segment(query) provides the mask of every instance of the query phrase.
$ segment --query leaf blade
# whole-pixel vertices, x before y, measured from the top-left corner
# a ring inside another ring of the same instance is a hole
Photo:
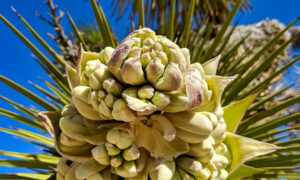
[[[12,88],[21,94],[32,100],[32,101],[36,103],[42,107],[50,111],[53,111],[57,109],[49,103],[44,100],[38,96],[27,89],[18,84],[11,80],[1,75],[0,76],[0,81]]]
[[[227,131],[230,132],[234,133],[238,127],[238,126],[240,122],[247,110],[250,105],[255,99],[257,95],[258,94],[254,94],[254,95],[249,96],[241,100],[231,104],[223,108],[224,112],[224,113],[223,117],[227,126]]]

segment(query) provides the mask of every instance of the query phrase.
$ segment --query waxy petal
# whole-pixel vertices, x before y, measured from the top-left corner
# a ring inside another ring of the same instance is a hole
[[[220,58],[221,60],[221,55],[219,55],[214,58],[210,60],[209,60],[202,65],[203,69],[204,69],[205,75],[216,75],[217,70],[219,62]]]
[[[163,74],[165,66],[164,66],[158,58],[155,58],[151,61],[150,61],[145,70],[146,72],[147,79],[151,84],[155,84],[158,80]]]
[[[147,115],[151,114],[155,111],[158,110],[158,107],[149,102],[148,103],[137,98],[138,90],[137,88],[129,88],[122,92],[123,97],[127,104],[129,108],[135,111],[140,115]]]
[[[176,128],[180,129],[193,133],[201,135],[210,135],[213,129],[213,127],[210,119],[205,115],[204,116],[201,112],[197,112],[183,111],[185,112],[171,113],[166,113],[164,114],[171,122]]]
[[[132,57],[134,58],[130,58],[125,61],[121,69],[121,76],[124,83],[135,86],[136,85],[140,85],[144,83],[146,83],[146,81],[144,77],[144,73],[142,67],[142,66],[139,60],[139,57]]]
[[[94,174],[95,174],[100,171],[106,168],[107,166],[102,165],[97,162],[97,161],[92,158],[88,160],[79,165],[75,170],[75,174],[78,179],[85,179]]]
[[[143,147],[150,152],[151,156],[155,157],[156,158],[175,157],[188,151],[188,144],[183,141],[182,141],[177,138],[175,138],[171,141],[167,141],[164,136],[160,129],[162,128],[156,126],[160,125],[158,123],[154,123],[153,127],[149,127],[141,122],[136,124],[135,129],[135,137],[136,143],[138,147]]]
[[[175,169],[176,166],[174,161],[172,160],[173,161],[156,160],[152,159],[152,163],[151,161],[152,166],[150,170],[150,177],[151,179],[160,180],[171,180],[173,176]]]
[[[170,62],[167,66],[162,76],[154,85],[155,88],[162,91],[168,91],[166,92],[174,91],[180,88],[182,81],[182,74],[177,64]]]
[[[203,82],[201,74],[195,69],[187,69],[185,72],[185,73],[186,93],[189,101],[187,105],[188,109],[192,109],[196,108],[200,106],[204,99],[203,90]]]

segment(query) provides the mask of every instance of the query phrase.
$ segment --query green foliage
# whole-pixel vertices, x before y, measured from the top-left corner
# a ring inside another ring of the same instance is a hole
[[[228,0],[230,1],[218,0],[211,1],[203,0],[188,1],[180,0],[168,0],[164,1],[154,0],[146,0],[145,5],[144,16],[146,20],[146,25],[152,25],[152,23],[156,23],[159,25],[164,25],[164,18],[166,18],[168,14],[168,9],[173,6],[177,7],[174,9],[178,19],[182,18],[183,20],[189,16],[190,12],[189,12],[191,5],[196,9],[190,14],[194,17],[194,21],[199,27],[203,21],[208,22],[214,20],[218,22],[218,24],[222,24],[225,20],[230,12],[230,8],[238,4],[238,0]],[[131,6],[132,10],[131,16],[133,17],[141,11],[139,1],[141,0],[122,0],[118,1],[112,1],[112,5],[114,8],[113,12],[119,12],[113,14],[118,17],[124,16],[126,8]],[[249,0],[245,0],[240,8],[243,12],[252,8]]]

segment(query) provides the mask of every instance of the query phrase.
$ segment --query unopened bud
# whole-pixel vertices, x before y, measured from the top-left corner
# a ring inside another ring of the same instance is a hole
[[[114,145],[109,143],[105,143],[105,145],[109,155],[111,156],[115,156],[117,155],[122,151]]]
[[[105,98],[104,100],[106,105],[110,108],[114,107],[113,106],[113,104],[117,98],[112,95],[113,94],[108,94]]]
[[[114,128],[109,131],[108,132],[106,136],[106,139],[109,143],[114,144],[118,143],[120,139],[120,131],[118,129]]]
[[[160,60],[163,65],[167,65],[168,63],[168,58],[165,52],[161,51],[155,51],[155,55],[159,60],[160,58]]]
[[[79,165],[75,170],[75,174],[78,179],[85,179],[97,173],[105,168],[106,168],[106,166],[98,163],[94,158],[90,158]],[[66,179],[68,179],[67,177]]]
[[[144,38],[143,44],[144,46],[148,46],[152,47],[154,45],[154,41],[150,38],[146,38],[145,40]]]
[[[99,112],[107,119],[113,119],[111,112],[111,109],[106,105],[107,104],[103,101],[102,100],[99,106]]]
[[[93,74],[101,84],[105,79],[111,78],[113,77],[109,70],[108,71],[108,67],[106,65],[102,64],[101,64],[100,68],[96,69],[94,73]]]
[[[219,180],[226,180],[229,174],[228,173],[225,169],[221,169],[223,170],[220,170],[219,174],[218,178],[219,176]]]
[[[190,144],[189,152],[186,154],[193,156],[205,156],[211,152],[212,151],[214,151],[214,149],[209,140],[209,138],[208,138],[203,141],[199,143],[195,144]]]
[[[185,64],[187,63],[185,58],[183,54],[181,53],[183,52],[178,52],[182,50],[181,49],[179,50],[170,49],[169,60],[171,62],[178,64],[180,70],[183,71],[185,70],[187,65]]]
[[[116,168],[120,166],[123,162],[123,159],[121,155],[117,155],[117,156],[112,157],[110,162],[111,166]]]
[[[157,51],[162,51],[163,49],[160,43],[156,43],[154,44],[153,45],[153,49]]]
[[[96,161],[103,165],[109,165],[110,163],[110,158],[106,149],[105,145],[104,144],[100,144],[102,145],[97,146],[93,149],[92,150],[92,154],[93,156]]]
[[[139,89],[137,93],[138,93],[138,97],[141,99],[151,99],[154,93],[154,89],[153,87],[149,85],[144,85],[146,86],[143,86]]]
[[[99,90],[97,94],[98,96],[98,100],[99,102],[105,98],[107,94],[105,91],[101,90],[100,91]]]
[[[135,160],[139,158],[140,157],[140,153],[138,149],[134,143],[132,146],[127,149],[124,150],[122,154],[123,158],[127,161]]]
[[[201,113],[209,118],[213,126],[213,130],[214,129],[216,128],[218,124],[218,120],[216,116],[212,113],[208,112],[201,112]]]
[[[98,96],[96,91],[92,91],[89,93],[88,100],[88,104],[91,104],[93,108],[93,110],[96,110],[97,112],[99,104],[98,100]]]
[[[153,98],[152,97],[151,102],[155,105],[159,107],[166,107],[171,101],[170,96],[169,96],[164,93],[157,91],[155,91]]]
[[[142,51],[143,53],[147,53],[150,52],[151,48],[150,46],[143,46]]]
[[[114,103],[112,113],[113,118],[117,120],[126,121],[124,122],[129,122],[133,121],[137,119],[135,114],[134,111],[129,108],[126,103],[123,99],[117,99]]]
[[[182,48],[181,50],[185,58],[187,67],[187,69],[190,64],[190,56],[189,49],[185,48]]]
[[[102,62],[107,65],[110,60],[114,50],[112,47],[105,47],[104,50],[103,49],[100,53],[102,57]]]
[[[126,131],[122,131],[124,130],[120,131],[120,137],[119,141],[116,144],[117,147],[121,149],[125,149],[129,147],[133,142],[133,139],[130,134]]]
[[[151,60],[151,56],[150,56],[149,52],[145,52],[147,53],[143,53],[141,56],[140,61],[143,68],[145,68]]]
[[[89,81],[88,79],[90,87],[94,90],[98,90],[102,88],[102,84],[101,83],[97,78],[94,73],[92,74],[91,74],[89,78],[88,77]]]
[[[132,57],[134,58],[130,58],[125,61],[121,70],[121,75],[124,82],[131,85],[139,85],[145,83],[146,81],[144,77],[144,73],[142,67],[142,66],[139,60],[139,57]]]
[[[114,95],[115,96],[120,96],[122,91],[123,91],[123,86],[119,84],[116,80],[112,78],[107,78],[109,79],[104,80],[103,84],[103,88],[109,93]]]
[[[170,161],[161,162],[157,165],[156,166],[151,172],[150,170],[150,175],[151,179],[164,180],[171,180],[173,176],[175,169],[176,166],[174,160]],[[156,163],[155,161],[154,163]]]
[[[88,77],[98,68],[100,67],[101,63],[99,60],[91,60],[86,63],[84,71]]]
[[[181,86],[182,80],[182,74],[178,66],[179,65],[172,62],[170,62],[167,66],[162,76],[154,85],[155,88],[162,91],[173,91],[177,90]]]
[[[210,171],[206,168],[203,168],[203,170],[202,168],[198,174],[199,175],[194,178],[197,180],[205,180],[209,179],[210,175],[211,175]]]
[[[225,169],[229,163],[229,161],[225,156],[216,154],[216,155],[213,161],[215,165],[218,169]]]
[[[73,92],[72,96],[79,99],[80,100],[84,102],[88,102],[88,97],[91,91],[91,88],[86,86],[78,86],[73,89]]]
[[[136,174],[137,172],[137,170],[136,165],[134,161],[125,161],[123,164],[124,169],[130,174]]]
[[[222,142],[225,138],[226,134],[225,136],[226,128],[226,124],[225,122],[223,123],[218,123],[217,127],[213,130],[211,136],[215,139],[216,143]]]
[[[151,61],[150,61],[145,70],[146,71],[147,79],[151,84],[155,84],[158,80],[163,74],[165,66],[161,63],[160,59],[156,58],[155,58]]]
[[[139,57],[142,51],[142,48],[136,47],[132,47],[129,52],[127,56],[128,58],[131,57],[137,57],[138,56]]]
[[[215,152],[213,151],[209,151],[208,154],[204,155],[206,156],[200,156],[202,157],[199,156],[198,158],[198,156],[194,158],[204,164],[208,163],[212,160],[214,155],[215,155]]]
[[[202,164],[198,161],[191,158],[185,157],[180,157],[176,159],[176,163],[178,167],[180,167],[191,174],[195,176],[199,176],[202,169]]]

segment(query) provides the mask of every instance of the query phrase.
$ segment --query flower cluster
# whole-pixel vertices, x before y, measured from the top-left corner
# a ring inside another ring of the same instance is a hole
[[[72,105],[65,107],[62,111],[54,132],[57,150],[63,157],[58,166],[57,179],[116,179],[120,177],[128,179],[150,179],[154,180],[189,179],[226,179],[228,175],[226,169],[232,161],[231,153],[223,142],[225,138],[226,125],[223,117],[223,110],[220,104],[222,93],[226,85],[234,78],[216,76],[216,70],[219,60],[219,56],[202,65],[198,63],[190,63],[189,49],[180,47],[165,37],[156,35],[154,31],[147,28],[142,28],[130,34],[114,49],[107,47],[99,53],[82,52],[76,74],[76,85],[72,90]]]

